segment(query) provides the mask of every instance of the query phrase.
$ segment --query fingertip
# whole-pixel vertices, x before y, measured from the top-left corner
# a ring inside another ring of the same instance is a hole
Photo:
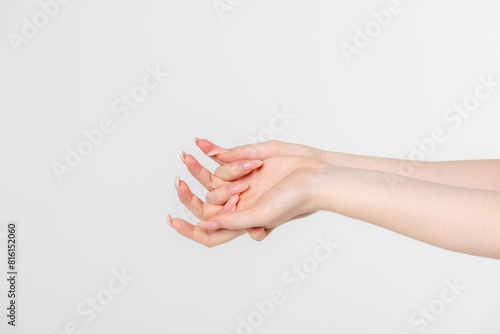
[[[179,199],[184,203],[189,201],[192,195],[193,195],[191,190],[188,184],[181,180],[178,185],[178,191],[177,189]]]
[[[239,183],[237,184],[229,184],[227,189],[227,193],[231,196],[236,195],[238,195],[247,190],[250,186],[249,184],[245,183]]]
[[[218,154],[228,151],[229,150],[220,147],[206,139],[202,139],[198,140],[197,145],[207,156],[212,157]]]
[[[243,171],[251,171],[255,169],[259,168],[263,165],[263,161],[261,160],[249,160],[251,161],[246,161],[241,164],[241,167]]]
[[[262,241],[266,236],[266,232],[264,227],[253,227],[248,229],[248,233],[250,237],[256,241]]]
[[[191,154],[186,154],[188,153],[183,152],[183,162],[188,168],[188,170],[191,165],[193,160],[197,161],[196,160]]]
[[[214,146],[211,142],[205,139],[199,139],[197,142],[197,146],[204,152],[209,152],[212,148],[212,146]]]
[[[223,208],[223,212],[229,212],[233,210],[234,207],[235,209],[237,202],[238,204],[239,199],[239,195],[237,194],[233,196],[232,196],[224,206]]]

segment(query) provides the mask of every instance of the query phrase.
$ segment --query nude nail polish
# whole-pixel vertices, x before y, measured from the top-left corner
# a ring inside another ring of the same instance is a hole
[[[167,216],[167,221],[170,226],[173,227],[172,222],[172,217],[169,213]]]
[[[217,148],[207,153],[207,156],[211,157],[212,156],[225,152],[229,151],[226,149],[221,148]]]
[[[181,159],[184,164],[186,164],[185,156],[186,154],[183,150],[181,154]]]
[[[250,171],[259,167],[263,164],[261,160],[251,160],[253,161],[249,161],[244,163],[243,162],[241,166],[242,170],[246,171]]]
[[[197,146],[198,145],[198,141],[201,140],[197,137],[194,138],[194,142]]]
[[[239,194],[249,188],[249,185],[247,184],[235,184],[237,185],[233,185],[228,188],[228,194],[231,196]]]
[[[233,195],[224,206],[223,208],[223,212],[228,212],[232,210],[234,206],[238,203],[239,197],[239,195]]]
[[[202,222],[198,222],[197,225],[198,226],[205,229],[212,230],[218,229],[220,227],[218,223],[216,222],[210,222],[200,221]]]
[[[179,190],[180,182],[180,177],[178,176],[176,176],[175,181],[175,187],[177,191]]]

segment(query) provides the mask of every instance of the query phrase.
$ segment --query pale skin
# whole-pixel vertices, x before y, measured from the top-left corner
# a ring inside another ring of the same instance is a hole
[[[206,140],[196,140],[197,146],[220,165],[213,174],[199,164],[193,156],[183,154],[182,158],[191,174],[209,191],[205,202],[193,195],[185,182],[176,180],[180,201],[202,221],[195,226],[181,219],[168,218],[171,226],[184,236],[209,247],[224,243],[246,233],[256,240],[263,240],[276,227],[294,219],[302,218],[321,210],[333,212],[371,223],[432,245],[454,251],[491,258],[500,259],[500,160],[490,160],[411,163],[395,159],[367,157],[320,150],[309,146],[272,141],[225,150]]]

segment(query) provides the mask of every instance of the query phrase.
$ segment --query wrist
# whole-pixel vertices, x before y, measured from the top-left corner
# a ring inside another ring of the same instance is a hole
[[[349,167],[346,162],[346,155],[345,153],[326,151],[322,151],[321,155],[322,159],[321,160],[327,164],[332,166],[343,167]]]
[[[339,203],[341,199],[341,194],[342,190],[340,186],[349,170],[350,169],[331,165],[327,163],[323,163],[310,174],[311,178],[310,185],[310,206],[313,211],[318,211],[322,210],[329,211],[335,211],[335,203]]]

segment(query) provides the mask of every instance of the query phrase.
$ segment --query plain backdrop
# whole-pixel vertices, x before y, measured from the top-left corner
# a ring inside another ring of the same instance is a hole
[[[42,9],[36,0],[0,1],[0,267],[6,271],[5,233],[7,221],[19,222],[18,327],[6,326],[7,285],[3,278],[0,283],[1,333],[293,333],[422,333],[491,334],[500,332],[500,262],[445,251],[359,221],[324,212],[282,226],[260,244],[245,235],[229,243],[210,249],[179,236],[166,222],[167,213],[197,223],[178,203],[173,180],[178,173],[201,197],[205,193],[185,169],[178,155],[184,149],[212,169],[217,166],[194,146],[193,137],[207,138],[224,147],[270,138],[311,145],[325,149],[365,155],[406,158],[418,148],[415,142],[429,137],[435,128],[445,128],[448,139],[425,158],[432,161],[500,158],[500,89],[484,102],[455,130],[442,118],[446,111],[472,94],[481,76],[500,79],[500,6],[494,1],[455,0],[451,1],[401,0],[403,10],[348,63],[340,48],[343,42],[352,44],[357,30],[374,20],[371,12],[387,8],[389,1],[275,1],[253,0],[214,2],[227,9],[222,20],[212,1],[117,1],[75,0],[63,5],[42,29],[16,52],[8,36],[22,33],[23,25]],[[111,119],[116,128],[60,183],[51,165],[64,161],[69,147],[74,149],[84,138],[83,131],[94,130],[105,117]],[[113,101],[140,85],[148,70],[158,66],[170,75],[122,120],[112,109]],[[339,247],[324,261],[318,264],[295,291],[285,279],[292,267],[311,262],[319,238],[330,237]],[[466,287],[450,305],[439,302],[447,280]],[[114,270],[135,277],[118,293],[108,293]],[[258,314],[257,304],[269,298],[273,289],[283,292],[284,302]],[[91,321],[79,311],[91,298],[102,301]],[[271,129],[277,109],[294,115],[281,126]],[[419,312],[431,306],[439,315],[423,319]],[[242,320],[256,325],[238,331]]]

